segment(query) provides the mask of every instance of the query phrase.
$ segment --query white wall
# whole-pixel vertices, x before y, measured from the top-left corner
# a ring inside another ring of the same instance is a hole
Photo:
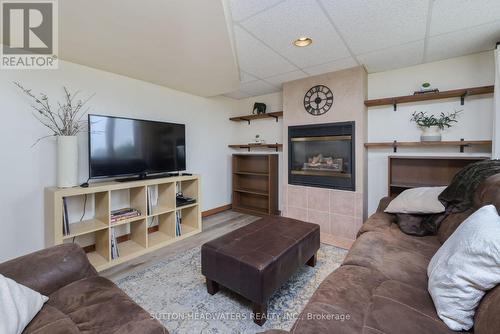
[[[460,98],[397,105],[397,111],[393,111],[393,106],[374,107],[368,109],[368,142],[403,141],[419,141],[420,131],[414,124],[409,122],[411,115],[414,111],[425,111],[432,114],[447,113],[456,110],[463,110],[458,123],[442,134],[443,140],[458,140],[462,138],[469,140],[492,139],[492,122],[493,100],[491,95],[466,97],[464,106],[460,106]],[[494,60],[492,51],[384,72],[369,74],[368,79],[368,99],[403,95],[407,95],[418,89],[421,83],[430,82],[434,87],[444,90],[490,85],[494,83]],[[374,213],[380,198],[387,195],[387,156],[393,154],[391,149],[370,149],[368,153],[368,214]],[[438,154],[447,153],[458,155],[458,148],[452,147],[443,149],[398,149],[398,154],[412,153],[421,154]],[[474,150],[466,149],[469,153]]]
[[[230,151],[227,146],[231,142],[236,126],[227,119],[238,107],[238,101],[226,98],[203,98],[95,69],[60,61],[60,70],[48,71],[0,71],[0,97],[3,128],[0,132],[0,150],[2,154],[0,166],[0,222],[1,226],[0,241],[0,262],[44,247],[43,240],[43,187],[55,186],[55,140],[51,138],[31,147],[38,138],[48,134],[47,130],[33,118],[29,105],[30,101],[11,82],[18,81],[28,88],[46,93],[54,102],[62,99],[62,84],[73,91],[80,90],[87,95],[97,93],[89,104],[92,113],[185,123],[187,139],[187,171],[202,174],[203,210],[209,209],[231,203],[230,164]],[[80,161],[79,181],[84,182],[88,177],[87,146],[86,134],[79,137]]]

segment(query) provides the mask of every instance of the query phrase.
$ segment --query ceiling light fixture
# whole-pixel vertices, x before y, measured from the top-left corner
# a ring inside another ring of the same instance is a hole
[[[312,43],[312,39],[308,37],[301,37],[297,39],[292,43],[296,46],[299,47],[304,47],[308,46]]]

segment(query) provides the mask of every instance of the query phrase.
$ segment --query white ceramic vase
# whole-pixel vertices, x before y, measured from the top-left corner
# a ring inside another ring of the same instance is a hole
[[[441,141],[441,129],[437,126],[433,126],[429,127],[422,127],[421,141],[423,142],[430,141]]]
[[[57,187],[62,188],[74,187],[78,185],[78,145],[77,136],[57,136]]]

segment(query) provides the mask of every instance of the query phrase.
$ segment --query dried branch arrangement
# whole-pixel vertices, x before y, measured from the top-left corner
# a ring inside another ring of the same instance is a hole
[[[17,87],[32,100],[31,106],[34,110],[33,115],[39,122],[50,130],[52,134],[38,139],[32,146],[36,145],[39,141],[49,137],[58,136],[74,136],[81,132],[87,131],[87,122],[84,118],[90,108],[85,106],[87,103],[95,94],[92,95],[82,100],[77,98],[80,93],[79,91],[72,93],[63,85],[64,93],[64,102],[57,102],[57,110],[53,110],[47,95],[39,92],[38,96],[33,93],[31,89],[27,89],[18,82],[13,82]]]

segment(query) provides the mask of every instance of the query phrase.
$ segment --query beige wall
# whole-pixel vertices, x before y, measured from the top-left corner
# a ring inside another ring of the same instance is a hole
[[[349,239],[353,239],[363,220],[365,188],[364,179],[366,156],[366,152],[363,145],[366,137],[366,109],[364,105],[364,101],[367,95],[367,75],[363,67],[358,67],[284,83],[283,90],[284,127],[283,132],[283,156],[288,157],[288,135],[287,126],[298,125],[352,121],[356,122],[355,150],[356,162],[356,192],[288,185],[288,167],[286,162],[282,166],[284,182],[282,201],[283,214],[286,216],[320,224],[323,234]],[[314,116],[307,113],[304,108],[303,103],[304,94],[312,87],[320,84],[329,87],[334,95],[334,105],[326,114],[319,116]]]

